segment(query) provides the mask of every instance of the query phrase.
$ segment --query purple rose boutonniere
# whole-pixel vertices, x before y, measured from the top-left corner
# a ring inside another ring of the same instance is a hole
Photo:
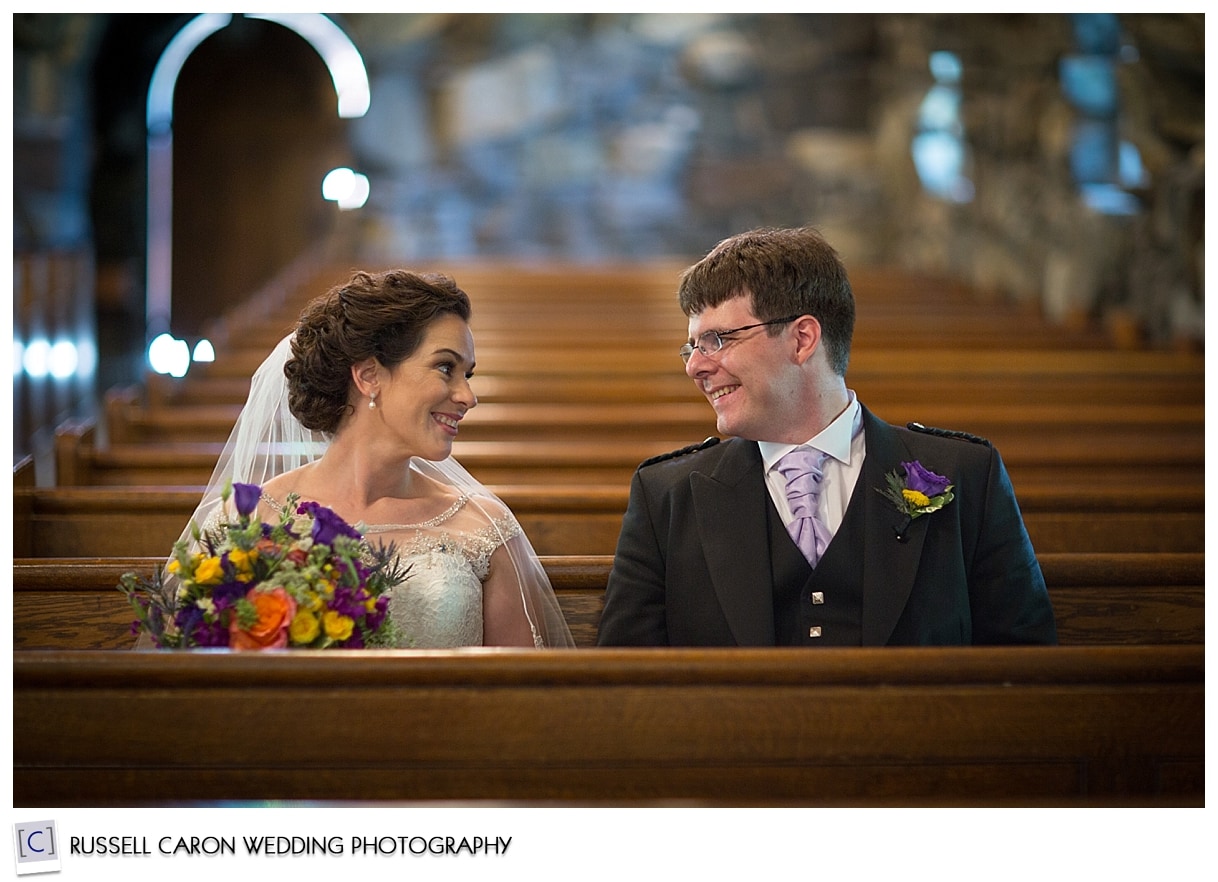
[[[919,461],[901,462],[900,467],[886,474],[886,487],[876,489],[894,504],[898,511],[906,516],[901,527],[897,529],[897,538],[904,542],[905,532],[913,519],[939,510],[954,499],[950,480],[927,469]]]

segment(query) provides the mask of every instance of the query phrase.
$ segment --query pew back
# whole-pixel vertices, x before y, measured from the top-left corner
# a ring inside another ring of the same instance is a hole
[[[719,805],[1198,805],[1204,804],[1204,648],[1200,646],[790,650],[503,650],[289,653],[24,652],[14,655],[13,803],[28,806],[174,805],[266,800],[361,802],[430,800]],[[376,748],[351,753],[352,743]]]
[[[1018,493],[1034,483],[1089,485],[1100,488],[1132,487],[1142,499],[1153,501],[1155,494],[1143,492],[1173,483],[1201,484],[1205,458],[1203,425],[1196,426],[1135,428],[1088,431],[1080,427],[1070,432],[1030,430],[1026,427],[1012,428],[999,448]],[[548,438],[480,440],[458,439],[453,454],[484,484],[598,484],[626,486],[639,462],[714,434],[713,429],[705,434],[684,434],[677,441],[660,435],[645,437],[594,437],[564,440]],[[63,422],[55,435],[56,483],[61,486],[206,485],[224,444],[220,441],[149,441],[99,444],[95,422],[86,419]]]
[[[14,488],[14,555],[26,557],[166,556],[183,530],[202,493],[200,487],[94,487]],[[1123,551],[1196,552],[1204,549],[1204,515],[1202,487],[1191,483],[1162,485],[1139,495],[1118,484],[1100,488],[1061,481],[1017,489],[1026,526],[1038,553]],[[615,549],[628,494],[628,486],[570,485],[549,486],[503,485],[491,488],[512,508],[539,554],[611,554]]]
[[[1038,401],[1020,404],[988,398],[985,402],[931,401],[917,400],[881,406],[868,402],[878,417],[899,425],[913,421],[971,432],[988,438],[1001,448],[1051,436],[1063,426],[1095,436],[1135,437],[1148,434],[1170,443],[1199,434],[1204,422],[1204,404],[1131,403],[1126,399],[1099,403],[1085,400],[1057,404]],[[715,415],[703,399],[654,402],[645,391],[646,380],[638,380],[639,392],[633,400],[550,401],[540,400],[482,403],[467,414],[460,427],[461,439],[476,441],[544,439],[573,440],[614,439],[667,440],[676,444],[715,433]],[[108,433],[113,443],[192,441],[221,443],[230,435],[242,404],[198,404],[152,408],[111,398],[107,406]]]

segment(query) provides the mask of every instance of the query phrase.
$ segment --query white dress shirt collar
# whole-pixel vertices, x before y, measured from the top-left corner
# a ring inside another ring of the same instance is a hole
[[[852,441],[861,426],[861,407],[853,390],[848,390],[849,403],[842,413],[820,432],[802,445],[762,441],[758,443],[766,472],[773,468],[780,458],[800,446],[808,446],[823,451],[844,465],[850,466],[851,462]]]

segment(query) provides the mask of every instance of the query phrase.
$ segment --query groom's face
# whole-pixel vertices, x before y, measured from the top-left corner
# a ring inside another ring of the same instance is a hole
[[[796,398],[794,392],[800,380],[798,369],[792,362],[789,326],[782,325],[773,337],[766,326],[721,336],[724,345],[716,352],[707,356],[695,348],[686,366],[686,371],[716,411],[718,433],[760,441],[783,440],[794,420],[791,411]],[[721,332],[760,323],[753,311],[751,296],[739,296],[689,317],[689,342],[694,343],[707,331]]]

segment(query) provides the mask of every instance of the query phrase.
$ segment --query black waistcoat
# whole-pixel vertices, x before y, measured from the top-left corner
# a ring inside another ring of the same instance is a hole
[[[814,572],[791,538],[772,504],[768,507],[776,644],[780,646],[861,646],[861,626],[863,561],[859,549],[863,548],[864,510],[856,487],[843,521]],[[813,628],[820,628],[819,636],[810,636]]]

